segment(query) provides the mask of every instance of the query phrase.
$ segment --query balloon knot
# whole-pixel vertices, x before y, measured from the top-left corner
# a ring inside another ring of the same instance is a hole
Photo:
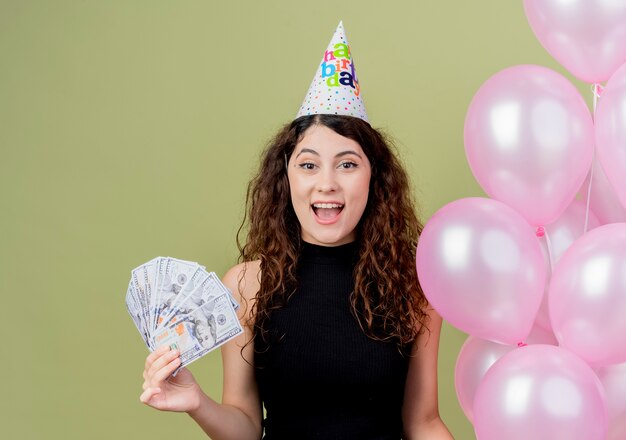
[[[597,83],[593,83],[595,84],[592,84],[592,92],[593,92],[595,96],[599,98],[602,94],[604,90],[604,88],[601,84]]]
[[[539,237],[543,237],[545,235],[545,231],[544,227],[540,226],[536,228],[536,236]]]
[[[527,346],[529,344],[527,344],[523,342],[519,342],[517,345],[519,348]]]

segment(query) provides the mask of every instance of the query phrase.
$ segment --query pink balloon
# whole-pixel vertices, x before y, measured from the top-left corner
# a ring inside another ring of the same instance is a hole
[[[419,280],[430,303],[449,323],[463,331],[477,337],[514,345],[525,339],[530,331],[540,302],[545,280],[545,264],[533,230],[517,212],[498,201],[482,198],[467,198],[450,203],[436,212],[426,225],[419,240],[416,255],[416,264]]]
[[[524,8],[531,27],[537,38],[548,52],[569,71],[578,78],[589,83],[599,83],[607,80],[626,59],[626,0],[524,0]]]
[[[546,235],[550,242],[550,250],[553,260],[553,264],[557,263],[569,247],[573,244],[575,240],[582,236],[585,231],[585,220],[587,208],[585,203],[579,200],[573,200],[563,214],[554,222],[545,227]],[[587,217],[587,231],[599,227],[601,223],[590,209]],[[542,245],[547,247],[547,240],[541,240]]]
[[[615,420],[609,424],[609,430],[608,435],[606,440],[622,440],[626,439],[626,413],[620,418]]]
[[[493,76],[481,87],[472,100],[466,116],[464,136],[466,153],[472,172],[486,193],[516,209],[533,225],[544,225],[555,221],[569,205],[583,182],[591,165],[593,154],[593,128],[591,116],[586,104],[574,86],[561,75],[545,67],[530,65],[521,65],[505,69]]]
[[[551,330],[551,325],[549,320],[548,301],[549,280],[552,270],[552,264],[556,264],[564,253],[574,242],[578,238],[583,235],[587,210],[586,203],[574,199],[562,215],[553,223],[545,227],[546,235],[540,240],[546,261],[548,278],[543,298],[536,320],[536,324],[548,330]],[[594,213],[589,210],[587,218],[587,231],[600,226],[600,223]],[[548,249],[548,239],[550,244],[550,249]],[[550,263],[550,253],[553,261]]]
[[[549,293],[549,308],[552,327],[560,345],[572,351],[592,365],[602,365],[626,362],[626,345],[623,338],[626,333],[626,223],[615,223],[602,226],[590,231],[577,240],[565,253],[553,273]]]
[[[473,336],[469,336],[462,347],[458,356],[455,368],[455,387],[458,400],[463,411],[469,420],[473,422],[473,403],[476,391],[482,379],[491,366],[501,357],[515,348],[514,346],[501,344],[477,338]],[[558,345],[554,335],[540,328],[535,327],[533,329],[525,342],[530,345],[533,344],[543,344]]]
[[[622,207],[626,207],[626,63],[611,77],[602,95],[597,107],[595,133],[598,157],[607,178],[621,203]]]
[[[612,425],[618,425],[626,421],[626,363],[601,367],[597,371],[598,376],[604,388],[606,395],[609,420],[609,432],[613,432]]]
[[[469,420],[473,423],[473,402],[477,388],[485,374],[494,363],[504,355],[514,348],[510,345],[506,345],[469,336],[463,345],[458,356],[455,367],[455,389],[459,403],[464,413]]]
[[[491,367],[478,387],[474,403],[474,425],[478,440],[604,440],[607,432],[607,412],[604,392],[599,380],[589,366],[573,354],[561,348],[548,345],[532,345],[516,349],[505,355]]]
[[[590,210],[593,211],[600,223],[605,224],[622,222],[626,222],[626,209],[622,206],[605,174],[597,158],[593,162],[593,176],[589,201]],[[582,199],[586,204],[588,197],[591,171],[579,191],[582,197]]]
[[[626,439],[626,363],[606,366],[597,369],[597,373],[606,393],[609,419],[609,430],[607,440],[622,440]]]

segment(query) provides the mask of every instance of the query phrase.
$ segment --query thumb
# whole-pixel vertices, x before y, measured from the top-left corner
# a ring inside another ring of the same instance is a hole
[[[155,396],[161,393],[161,389],[158,387],[148,387],[150,388],[146,388],[140,396],[139,400],[143,403],[145,404],[149,404],[150,400]]]

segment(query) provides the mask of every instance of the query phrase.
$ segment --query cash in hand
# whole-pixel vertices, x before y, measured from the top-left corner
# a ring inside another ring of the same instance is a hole
[[[197,263],[169,257],[158,257],[131,270],[131,276],[126,296],[127,309],[134,323],[146,344],[151,351],[162,345],[166,344],[180,352],[181,362],[180,369],[237,336],[243,331],[236,313],[239,306],[229,291],[221,282],[214,272],[207,272],[205,268]]]

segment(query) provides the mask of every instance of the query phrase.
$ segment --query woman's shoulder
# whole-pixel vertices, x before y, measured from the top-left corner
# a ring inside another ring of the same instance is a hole
[[[240,263],[230,268],[222,277],[222,281],[227,288],[229,288],[237,300],[249,301],[255,297],[260,287],[260,259],[251,261]]]

